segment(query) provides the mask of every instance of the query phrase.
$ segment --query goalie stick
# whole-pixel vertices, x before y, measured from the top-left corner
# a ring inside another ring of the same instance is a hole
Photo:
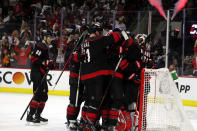
[[[65,70],[65,69],[67,65],[70,60],[73,53],[79,45],[83,42],[85,38],[88,33],[87,29],[86,32],[85,30],[79,38],[78,42],[77,43],[70,54],[68,59],[65,64],[64,67],[57,80],[55,83],[55,84],[52,90],[51,91],[53,92],[62,75]],[[82,39],[83,37],[83,41]],[[81,42],[81,40],[82,40],[82,41]]]

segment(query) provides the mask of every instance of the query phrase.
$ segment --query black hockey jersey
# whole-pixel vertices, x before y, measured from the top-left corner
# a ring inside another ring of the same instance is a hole
[[[142,64],[143,68],[155,68],[155,64],[152,60],[152,58],[150,50],[149,50],[144,47],[140,47],[141,52],[141,56]]]
[[[139,46],[134,42],[132,41],[134,40],[130,39],[129,40],[128,48],[123,50],[127,50],[126,53],[127,51],[126,55],[123,59],[119,66],[119,68],[123,70],[125,77],[127,77],[134,73],[135,74],[140,72],[142,67],[141,65],[142,65],[141,54]]]
[[[42,72],[44,75],[46,72],[46,68],[49,62],[49,58],[48,49],[47,45],[44,43],[41,42],[36,44],[35,45],[33,52],[31,56],[31,71],[34,72]]]
[[[109,36],[98,36],[92,37],[88,39],[83,43],[81,45],[81,53],[85,54],[86,56],[85,60],[83,62],[81,69],[81,80],[91,79],[92,78],[102,75],[112,75],[115,67],[114,68],[114,64],[109,62],[106,51],[106,47],[109,45],[116,43],[121,40],[121,36],[120,34],[116,32],[112,32]],[[117,72],[115,75],[117,77],[122,78],[123,76],[122,74]]]
[[[80,67],[80,63],[77,63],[71,62],[69,66],[70,73],[69,76],[69,84],[71,85],[76,84],[77,86],[79,75]],[[71,61],[73,58],[72,56]]]

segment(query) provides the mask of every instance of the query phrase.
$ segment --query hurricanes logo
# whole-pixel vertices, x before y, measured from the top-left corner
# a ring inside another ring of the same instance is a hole
[[[20,72],[16,72],[13,76],[13,78],[12,78],[14,83],[17,84],[22,84],[24,82],[25,78],[24,74]]]

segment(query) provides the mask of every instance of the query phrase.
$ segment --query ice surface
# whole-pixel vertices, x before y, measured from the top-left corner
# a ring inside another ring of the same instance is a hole
[[[32,94],[25,94],[5,93],[0,93],[0,131],[51,131],[67,131],[66,129],[66,125],[64,124],[66,121],[66,108],[68,104],[69,100],[69,98],[64,96],[49,96],[49,98],[46,104],[46,106],[43,112],[42,116],[48,118],[49,120],[48,124],[47,125],[33,126],[28,126],[24,125],[26,124],[25,118],[26,120],[26,114],[23,119],[24,120],[19,120],[22,115],[27,105],[32,97]],[[186,112],[193,125],[195,129],[195,131],[197,131],[197,107],[185,107]]]

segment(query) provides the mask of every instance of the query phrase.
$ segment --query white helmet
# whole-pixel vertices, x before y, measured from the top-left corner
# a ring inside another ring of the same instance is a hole
[[[135,41],[140,45],[144,45],[146,41],[147,35],[145,34],[137,34],[135,37]]]

